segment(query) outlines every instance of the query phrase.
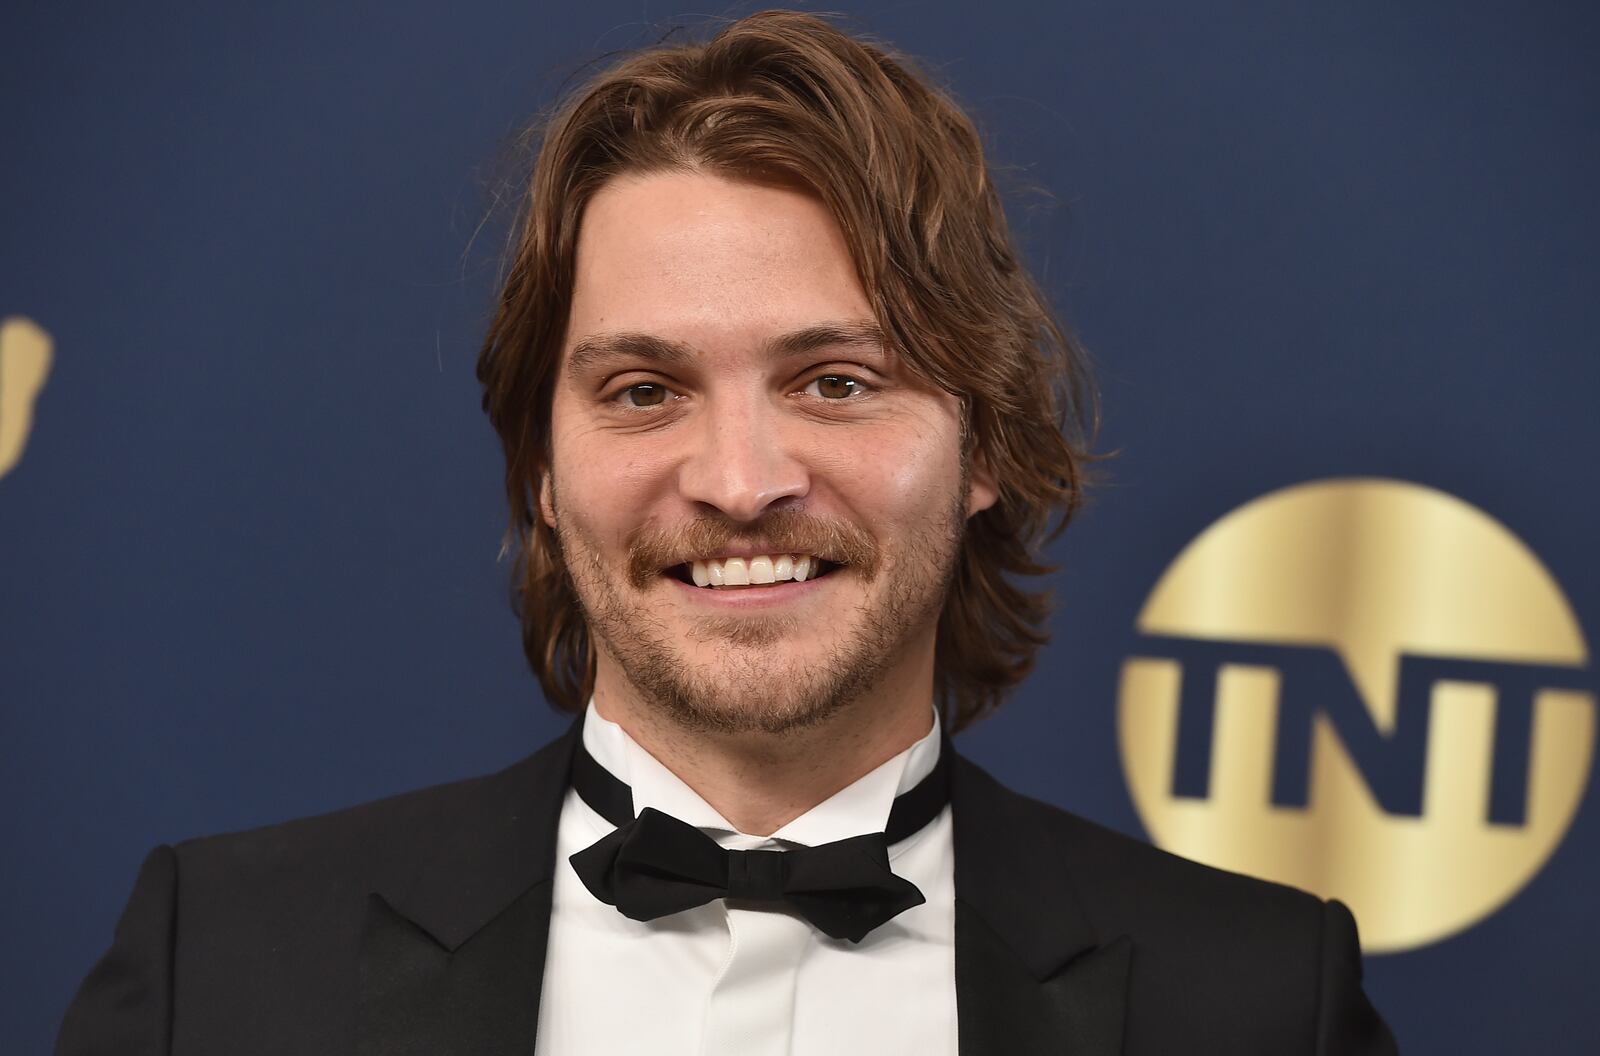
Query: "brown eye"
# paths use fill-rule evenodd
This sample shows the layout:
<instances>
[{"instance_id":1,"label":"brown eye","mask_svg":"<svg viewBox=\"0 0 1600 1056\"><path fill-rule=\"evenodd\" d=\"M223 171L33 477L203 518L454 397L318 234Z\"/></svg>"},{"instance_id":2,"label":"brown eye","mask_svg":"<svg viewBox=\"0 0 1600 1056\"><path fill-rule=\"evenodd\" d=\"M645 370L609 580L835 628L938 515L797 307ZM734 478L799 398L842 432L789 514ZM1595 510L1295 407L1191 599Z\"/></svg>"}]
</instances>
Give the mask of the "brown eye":
<instances>
[{"instance_id":1,"label":"brown eye","mask_svg":"<svg viewBox=\"0 0 1600 1056\"><path fill-rule=\"evenodd\" d=\"M836 400L848 398L857 394L861 389L860 383L852 378L836 375L826 375L819 378L813 383L816 387L818 395L824 398Z\"/></svg>"},{"instance_id":2,"label":"brown eye","mask_svg":"<svg viewBox=\"0 0 1600 1056\"><path fill-rule=\"evenodd\" d=\"M630 404L636 407L646 407L659 405L664 402L667 391L663 385L649 383L642 383L630 387L625 391Z\"/></svg>"}]
</instances>

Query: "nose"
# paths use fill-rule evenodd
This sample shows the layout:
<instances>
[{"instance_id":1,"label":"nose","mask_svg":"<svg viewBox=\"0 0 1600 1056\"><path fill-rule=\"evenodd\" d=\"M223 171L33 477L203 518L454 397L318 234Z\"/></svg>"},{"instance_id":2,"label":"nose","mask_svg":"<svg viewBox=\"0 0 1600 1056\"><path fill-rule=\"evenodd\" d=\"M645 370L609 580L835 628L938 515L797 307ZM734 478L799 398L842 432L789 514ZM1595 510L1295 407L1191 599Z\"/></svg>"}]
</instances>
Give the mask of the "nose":
<instances>
[{"instance_id":1,"label":"nose","mask_svg":"<svg viewBox=\"0 0 1600 1056\"><path fill-rule=\"evenodd\" d=\"M778 412L757 398L736 406L709 407L689 434L690 449L679 465L679 494L695 504L714 508L731 521L752 522L782 501L806 496L811 478L803 462L794 456Z\"/></svg>"}]
</instances>

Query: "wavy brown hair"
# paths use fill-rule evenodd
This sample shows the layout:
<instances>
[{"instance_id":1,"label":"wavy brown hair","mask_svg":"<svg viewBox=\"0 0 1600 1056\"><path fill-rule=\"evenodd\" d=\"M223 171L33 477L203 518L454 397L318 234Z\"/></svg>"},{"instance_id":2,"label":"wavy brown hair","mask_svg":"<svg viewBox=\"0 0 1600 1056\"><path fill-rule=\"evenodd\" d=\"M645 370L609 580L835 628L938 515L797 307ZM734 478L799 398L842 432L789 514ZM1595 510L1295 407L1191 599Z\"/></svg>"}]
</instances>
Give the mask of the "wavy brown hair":
<instances>
[{"instance_id":1,"label":"wavy brown hair","mask_svg":"<svg viewBox=\"0 0 1600 1056\"><path fill-rule=\"evenodd\" d=\"M812 16L770 10L728 24L705 43L664 44L624 58L573 92L530 137L538 150L514 232L503 290L477 364L486 411L505 448L515 608L521 619L525 651L549 701L560 710L580 711L593 688L594 660L591 637L552 532L537 513L538 483L549 461L550 411L574 282L574 253L583 210L598 188L617 175L683 170L801 184L821 198L839 224L880 328L917 375L961 398L967 451L981 451L1000 488L998 503L971 518L938 630L935 680L947 728L959 729L996 707L1031 669L1036 651L1047 639L1048 595L1012 581L1052 571L1036 557L1039 543L1065 525L1081 501L1096 406L1085 358L1018 259L978 136L962 109L902 59Z\"/></svg>"}]
</instances>

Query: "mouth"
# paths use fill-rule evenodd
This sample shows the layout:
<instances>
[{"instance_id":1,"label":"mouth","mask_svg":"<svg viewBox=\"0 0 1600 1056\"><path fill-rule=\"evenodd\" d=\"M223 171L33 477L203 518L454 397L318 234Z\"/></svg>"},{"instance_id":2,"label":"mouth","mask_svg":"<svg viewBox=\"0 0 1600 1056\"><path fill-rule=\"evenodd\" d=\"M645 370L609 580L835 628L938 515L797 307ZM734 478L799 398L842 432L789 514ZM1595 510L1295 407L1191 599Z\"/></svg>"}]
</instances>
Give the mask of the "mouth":
<instances>
[{"instance_id":1,"label":"mouth","mask_svg":"<svg viewBox=\"0 0 1600 1056\"><path fill-rule=\"evenodd\" d=\"M738 590L789 582L799 583L823 577L842 566L808 554L776 554L696 560L664 569L665 574L686 584L709 590Z\"/></svg>"}]
</instances>

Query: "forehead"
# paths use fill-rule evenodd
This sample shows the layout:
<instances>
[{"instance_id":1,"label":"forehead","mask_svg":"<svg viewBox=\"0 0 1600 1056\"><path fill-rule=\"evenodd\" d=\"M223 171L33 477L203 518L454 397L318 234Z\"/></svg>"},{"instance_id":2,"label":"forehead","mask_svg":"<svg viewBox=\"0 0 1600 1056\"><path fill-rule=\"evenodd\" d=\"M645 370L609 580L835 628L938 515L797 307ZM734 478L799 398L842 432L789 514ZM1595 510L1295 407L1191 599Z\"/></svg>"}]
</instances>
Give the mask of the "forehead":
<instances>
[{"instance_id":1,"label":"forehead","mask_svg":"<svg viewBox=\"0 0 1600 1056\"><path fill-rule=\"evenodd\" d=\"M567 348L596 333L622 331L653 333L709 350L750 344L824 320L871 319L873 315L839 226L820 200L800 189L693 172L616 177L597 192L585 210L579 232Z\"/></svg>"}]
</instances>

